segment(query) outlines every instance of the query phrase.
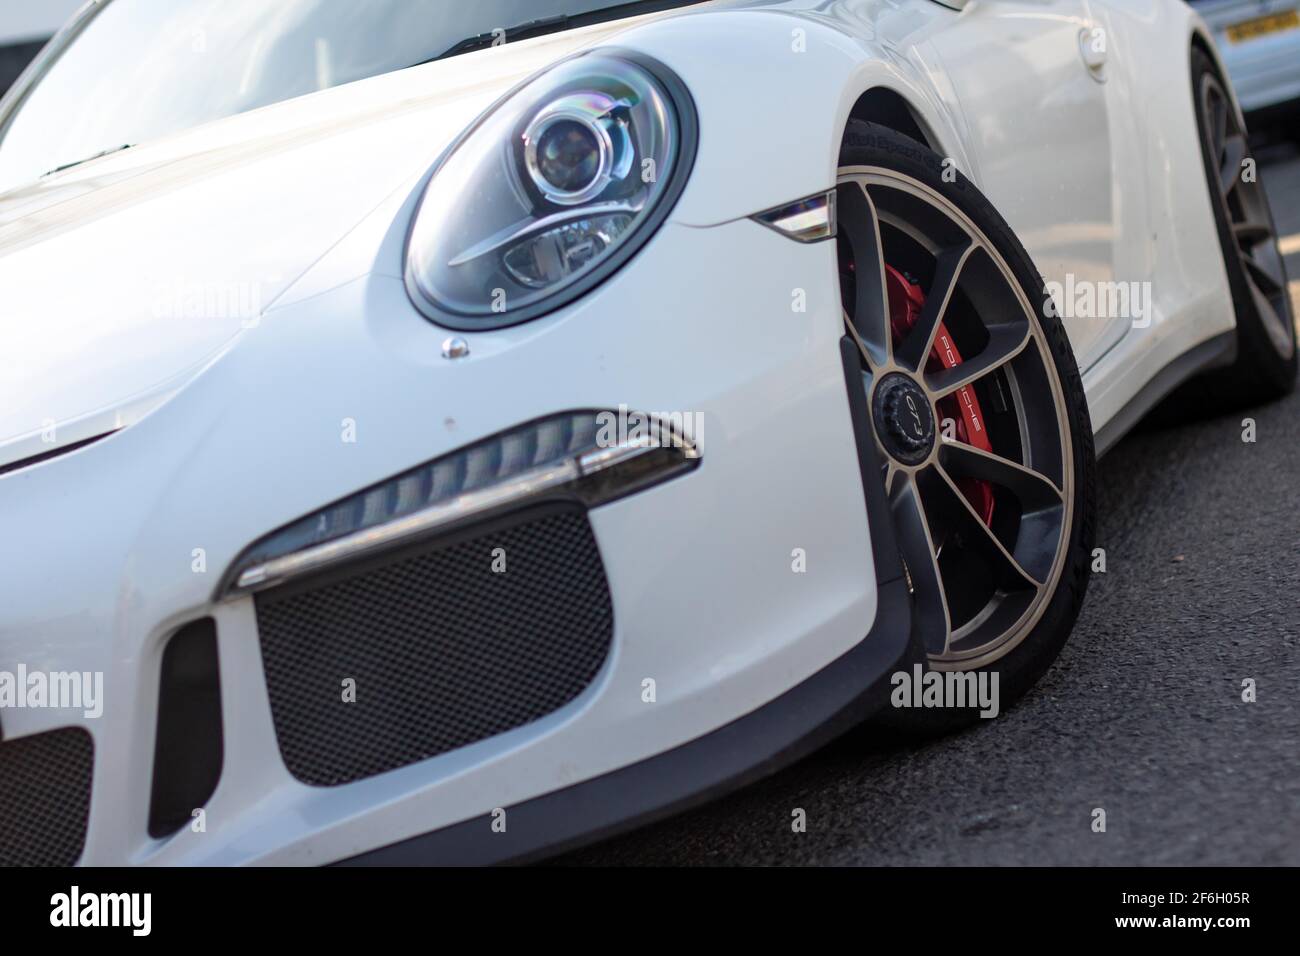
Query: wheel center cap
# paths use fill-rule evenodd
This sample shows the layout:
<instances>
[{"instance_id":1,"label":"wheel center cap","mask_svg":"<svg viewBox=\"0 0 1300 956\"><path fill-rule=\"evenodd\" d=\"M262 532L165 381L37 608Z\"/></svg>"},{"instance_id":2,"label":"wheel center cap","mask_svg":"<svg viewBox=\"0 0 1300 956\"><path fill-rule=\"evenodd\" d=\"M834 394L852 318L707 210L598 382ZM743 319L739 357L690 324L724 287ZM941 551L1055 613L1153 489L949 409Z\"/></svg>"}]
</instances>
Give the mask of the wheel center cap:
<instances>
[{"instance_id":1,"label":"wheel center cap","mask_svg":"<svg viewBox=\"0 0 1300 956\"><path fill-rule=\"evenodd\" d=\"M873 405L873 417L877 434L884 448L893 457L904 464L915 465L926 459L933 449L935 440L935 423L934 414L926 394L914 380L902 373L891 373L882 380L876 389Z\"/></svg>"}]
</instances>

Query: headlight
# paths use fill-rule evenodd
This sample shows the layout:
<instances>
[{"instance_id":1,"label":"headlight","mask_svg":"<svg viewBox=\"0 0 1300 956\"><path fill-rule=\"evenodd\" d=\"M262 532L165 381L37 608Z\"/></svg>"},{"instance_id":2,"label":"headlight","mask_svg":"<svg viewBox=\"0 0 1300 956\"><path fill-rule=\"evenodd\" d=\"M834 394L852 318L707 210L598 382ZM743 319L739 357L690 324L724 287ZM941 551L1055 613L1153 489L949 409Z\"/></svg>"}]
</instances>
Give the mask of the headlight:
<instances>
[{"instance_id":1,"label":"headlight","mask_svg":"<svg viewBox=\"0 0 1300 956\"><path fill-rule=\"evenodd\" d=\"M414 220L407 247L406 282L413 301L424 314L445 327L470 331L501 328L530 320L575 300L612 274L646 242L671 211L694 161L696 128L693 105L681 82L665 67L637 54L597 51L568 59L511 93L461 138L433 173Z\"/></svg>"}]
</instances>

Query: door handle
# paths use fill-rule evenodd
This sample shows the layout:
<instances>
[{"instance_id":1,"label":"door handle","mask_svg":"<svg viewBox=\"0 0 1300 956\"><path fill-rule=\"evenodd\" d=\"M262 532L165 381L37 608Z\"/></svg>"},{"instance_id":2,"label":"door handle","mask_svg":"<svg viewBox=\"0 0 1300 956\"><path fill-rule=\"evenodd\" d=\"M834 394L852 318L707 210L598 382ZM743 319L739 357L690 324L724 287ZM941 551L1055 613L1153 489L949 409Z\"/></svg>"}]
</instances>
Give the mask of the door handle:
<instances>
[{"instance_id":1,"label":"door handle","mask_svg":"<svg viewBox=\"0 0 1300 956\"><path fill-rule=\"evenodd\" d=\"M1105 82L1105 69L1109 54L1109 38L1105 29L1099 25L1093 24L1082 29L1079 35L1079 48L1081 57L1085 66L1094 79Z\"/></svg>"}]
</instances>

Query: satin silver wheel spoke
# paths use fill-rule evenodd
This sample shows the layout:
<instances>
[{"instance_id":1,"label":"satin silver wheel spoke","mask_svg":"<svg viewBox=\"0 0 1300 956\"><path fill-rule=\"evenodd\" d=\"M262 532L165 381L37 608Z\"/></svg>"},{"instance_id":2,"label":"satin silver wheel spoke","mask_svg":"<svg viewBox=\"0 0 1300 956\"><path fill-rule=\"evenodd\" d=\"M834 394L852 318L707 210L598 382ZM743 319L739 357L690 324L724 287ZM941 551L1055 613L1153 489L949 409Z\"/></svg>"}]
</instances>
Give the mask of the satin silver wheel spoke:
<instances>
[{"instance_id":1,"label":"satin silver wheel spoke","mask_svg":"<svg viewBox=\"0 0 1300 956\"><path fill-rule=\"evenodd\" d=\"M965 521L960 523L965 545L981 552L990 560L1002 566L1025 585L1039 591L1046 583L1046 574L1035 575L1022 565L974 510L965 496L945 470L941 467L934 469L945 486L949 497L947 507L965 516ZM951 523L958 524L954 517L950 516Z\"/></svg>"},{"instance_id":2,"label":"satin silver wheel spoke","mask_svg":"<svg viewBox=\"0 0 1300 956\"><path fill-rule=\"evenodd\" d=\"M1236 135L1229 139L1225 145L1220 167L1220 190L1225 197L1230 194L1241 180L1241 176L1243 172L1242 162L1247 156L1248 151L1244 136Z\"/></svg>"},{"instance_id":3,"label":"satin silver wheel spoke","mask_svg":"<svg viewBox=\"0 0 1300 956\"><path fill-rule=\"evenodd\" d=\"M995 326L989 329L989 342L977 356L963 360L959 365L924 375L924 384L933 399L938 401L965 386L970 385L1016 358L1031 343L1031 336L1027 325L1008 324Z\"/></svg>"},{"instance_id":4,"label":"satin silver wheel spoke","mask_svg":"<svg viewBox=\"0 0 1300 956\"><path fill-rule=\"evenodd\" d=\"M837 200L840 228L852 248L855 270L854 276L856 293L853 311L848 317L854 336L873 368L878 369L893 364L893 349L889 326L889 313L885 280L885 265L876 209L864 186L855 181L839 186Z\"/></svg>"},{"instance_id":5,"label":"satin silver wheel spoke","mask_svg":"<svg viewBox=\"0 0 1300 956\"><path fill-rule=\"evenodd\" d=\"M939 451L939 466L955 488L957 478L968 478L989 482L1008 491L1016 498L1020 511L1017 540L1009 553L1021 569L1037 582L1045 581L1060 545L1066 501L1063 490L1046 476L1015 461L958 442L945 442Z\"/></svg>"},{"instance_id":6,"label":"satin silver wheel spoke","mask_svg":"<svg viewBox=\"0 0 1300 956\"><path fill-rule=\"evenodd\" d=\"M1266 296L1271 296L1285 290L1285 284L1282 277L1252 256L1242 255L1242 261L1247 271L1248 277Z\"/></svg>"},{"instance_id":7,"label":"satin silver wheel spoke","mask_svg":"<svg viewBox=\"0 0 1300 956\"><path fill-rule=\"evenodd\" d=\"M1235 237L1239 244L1253 245L1272 237L1272 228L1268 223L1257 220L1247 220L1233 223L1232 228Z\"/></svg>"},{"instance_id":8,"label":"satin silver wheel spoke","mask_svg":"<svg viewBox=\"0 0 1300 956\"><path fill-rule=\"evenodd\" d=\"M870 381L884 366L876 352L866 344L855 325L852 317L846 309L843 313L843 320L846 332L857 346L865 367L864 374L866 381L866 391L870 393Z\"/></svg>"},{"instance_id":9,"label":"satin silver wheel spoke","mask_svg":"<svg viewBox=\"0 0 1300 956\"><path fill-rule=\"evenodd\" d=\"M973 242L968 242L943 249L937 256L935 276L930 286L920 318L897 351L897 363L912 372L920 372L933 349L936 336L959 280L963 268L977 247Z\"/></svg>"},{"instance_id":10,"label":"satin silver wheel spoke","mask_svg":"<svg viewBox=\"0 0 1300 956\"><path fill-rule=\"evenodd\" d=\"M922 504L916 482L907 475L896 481L890 498L897 536L914 596L914 630L921 638L927 650L935 654L945 654L949 647L951 632L950 616L936 549L930 527L930 518Z\"/></svg>"},{"instance_id":11,"label":"satin silver wheel spoke","mask_svg":"<svg viewBox=\"0 0 1300 956\"><path fill-rule=\"evenodd\" d=\"M991 482L1012 491L1027 510L1062 505L1065 493L1051 479L1019 463L964 443L944 440L939 449L939 462L947 473Z\"/></svg>"},{"instance_id":12,"label":"satin silver wheel spoke","mask_svg":"<svg viewBox=\"0 0 1300 956\"><path fill-rule=\"evenodd\" d=\"M886 495L892 495L895 484L899 479L906 480L906 475L900 468L891 462L887 462L885 466L884 483Z\"/></svg>"},{"instance_id":13,"label":"satin silver wheel spoke","mask_svg":"<svg viewBox=\"0 0 1300 956\"><path fill-rule=\"evenodd\" d=\"M1248 283L1253 302L1267 333L1280 353L1288 356L1293 346L1284 320L1274 305L1271 296L1261 289L1261 274L1253 261L1243 256L1243 262L1248 263L1247 268Z\"/></svg>"},{"instance_id":14,"label":"satin silver wheel spoke","mask_svg":"<svg viewBox=\"0 0 1300 956\"><path fill-rule=\"evenodd\" d=\"M1226 140L1228 111L1226 100L1217 90L1214 97L1213 118L1214 141L1219 150L1220 157Z\"/></svg>"}]
</instances>

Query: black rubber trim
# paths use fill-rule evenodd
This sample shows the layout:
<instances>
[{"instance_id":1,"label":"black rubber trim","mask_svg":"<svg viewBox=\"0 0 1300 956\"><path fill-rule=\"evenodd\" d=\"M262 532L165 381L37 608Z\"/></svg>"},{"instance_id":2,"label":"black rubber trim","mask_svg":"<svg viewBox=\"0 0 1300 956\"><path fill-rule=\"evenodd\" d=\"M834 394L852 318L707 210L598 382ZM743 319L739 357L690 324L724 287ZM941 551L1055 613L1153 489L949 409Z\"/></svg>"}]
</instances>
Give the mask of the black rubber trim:
<instances>
[{"instance_id":1,"label":"black rubber trim","mask_svg":"<svg viewBox=\"0 0 1300 956\"><path fill-rule=\"evenodd\" d=\"M891 513L881 480L881 469L871 428L872 419L862 382L861 357L857 343L848 335L842 337L840 347L865 499L878 584L882 585L904 576L900 553L896 543Z\"/></svg>"},{"instance_id":2,"label":"black rubber trim","mask_svg":"<svg viewBox=\"0 0 1300 956\"><path fill-rule=\"evenodd\" d=\"M487 814L335 863L351 866L481 865L532 862L691 808L768 775L802 758L873 714L888 702L891 673L925 660L924 648L911 637L911 599L896 550L883 483L867 421L856 346L847 336L841 346L876 565L897 566L897 574L887 579L879 570L877 615L865 638L844 655L766 705L710 733L667 752L585 782L506 808L506 832L492 832L493 816Z\"/></svg>"},{"instance_id":3,"label":"black rubber trim","mask_svg":"<svg viewBox=\"0 0 1300 956\"><path fill-rule=\"evenodd\" d=\"M6 464L0 466L0 476L33 466L40 463L69 454L109 437L117 432L110 431L45 452Z\"/></svg>"},{"instance_id":4,"label":"black rubber trim","mask_svg":"<svg viewBox=\"0 0 1300 956\"><path fill-rule=\"evenodd\" d=\"M1105 425L1095 433L1094 440L1096 455L1099 459L1119 442L1141 419L1178 386L1204 369L1223 363L1229 363L1235 358L1236 344L1236 331L1230 330L1208 339L1174 359L1149 380L1137 394Z\"/></svg>"}]
</instances>

